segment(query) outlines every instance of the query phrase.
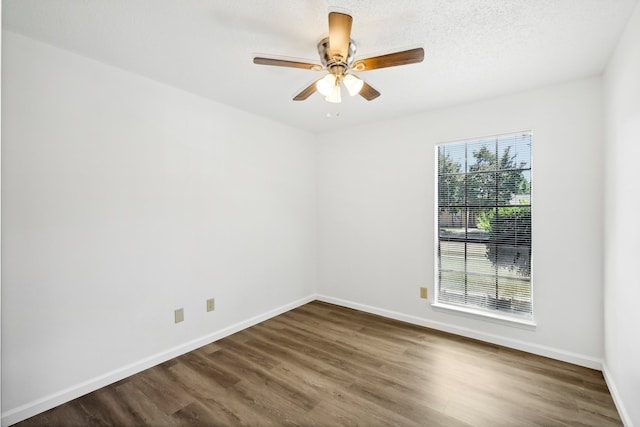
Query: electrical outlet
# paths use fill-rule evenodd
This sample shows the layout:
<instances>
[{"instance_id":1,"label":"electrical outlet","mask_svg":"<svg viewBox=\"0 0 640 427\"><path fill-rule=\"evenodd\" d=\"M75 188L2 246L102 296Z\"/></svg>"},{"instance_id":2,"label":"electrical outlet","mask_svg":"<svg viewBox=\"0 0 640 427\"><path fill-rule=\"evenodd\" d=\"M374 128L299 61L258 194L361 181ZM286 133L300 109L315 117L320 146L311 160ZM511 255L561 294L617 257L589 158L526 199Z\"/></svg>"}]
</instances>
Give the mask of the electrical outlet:
<instances>
[{"instance_id":1,"label":"electrical outlet","mask_svg":"<svg viewBox=\"0 0 640 427\"><path fill-rule=\"evenodd\" d=\"M184 310L183 308L179 308L179 309L174 310L174 315L175 323L178 323L184 321Z\"/></svg>"},{"instance_id":2,"label":"electrical outlet","mask_svg":"<svg viewBox=\"0 0 640 427\"><path fill-rule=\"evenodd\" d=\"M206 306L207 312L214 311L215 309L215 299L213 298L209 299L207 299L206 304Z\"/></svg>"},{"instance_id":3,"label":"electrical outlet","mask_svg":"<svg viewBox=\"0 0 640 427\"><path fill-rule=\"evenodd\" d=\"M420 290L420 298L427 299L428 297L428 288L426 287L421 287Z\"/></svg>"}]
</instances>

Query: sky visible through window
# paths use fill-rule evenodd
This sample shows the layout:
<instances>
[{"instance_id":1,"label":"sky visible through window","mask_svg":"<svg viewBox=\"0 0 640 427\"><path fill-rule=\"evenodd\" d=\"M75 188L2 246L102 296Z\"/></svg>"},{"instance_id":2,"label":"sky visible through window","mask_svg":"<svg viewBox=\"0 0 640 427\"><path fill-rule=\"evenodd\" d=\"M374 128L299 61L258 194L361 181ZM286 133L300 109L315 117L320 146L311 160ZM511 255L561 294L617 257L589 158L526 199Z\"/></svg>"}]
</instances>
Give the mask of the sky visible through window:
<instances>
[{"instance_id":1,"label":"sky visible through window","mask_svg":"<svg viewBox=\"0 0 640 427\"><path fill-rule=\"evenodd\" d=\"M531 139L532 137L530 133L523 133L512 135L496 136L491 138L477 139L466 141L467 151L458 149L459 144L465 143L465 141L456 142L455 146L451 144L444 144L440 147L444 155L448 155L451 160L460 165L461 170L468 172L471 166L474 162L473 152L477 152L482 146L494 148L497 140L498 146L498 153L504 152L505 148L510 147L510 154L514 156L514 164L524 164L526 168L530 168L531 150ZM528 170L529 180L530 182L530 173Z\"/></svg>"}]
</instances>

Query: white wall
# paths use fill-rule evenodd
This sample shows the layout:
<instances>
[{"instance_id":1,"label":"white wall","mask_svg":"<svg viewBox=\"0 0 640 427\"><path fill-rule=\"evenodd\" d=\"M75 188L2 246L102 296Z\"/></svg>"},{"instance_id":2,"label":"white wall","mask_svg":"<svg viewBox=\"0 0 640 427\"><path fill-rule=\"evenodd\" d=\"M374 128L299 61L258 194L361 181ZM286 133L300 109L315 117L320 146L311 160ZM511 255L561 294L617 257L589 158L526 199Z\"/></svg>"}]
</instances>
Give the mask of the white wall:
<instances>
[{"instance_id":1,"label":"white wall","mask_svg":"<svg viewBox=\"0 0 640 427\"><path fill-rule=\"evenodd\" d=\"M3 425L15 421L237 329L308 300L315 292L316 228L316 154L313 136L215 103L123 71L6 31L3 36L2 257L2 377ZM173 309L185 308L185 322L174 325ZM216 297L216 311L205 313L205 299Z\"/></svg>"},{"instance_id":2,"label":"white wall","mask_svg":"<svg viewBox=\"0 0 640 427\"><path fill-rule=\"evenodd\" d=\"M605 284L604 288L605 308L605 358L604 371L618 408L627 426L640 426L640 312L637 305L640 300L640 276L638 272L638 263L640 259L640 191L637 161L640 157L640 4L632 16L604 75L606 132L605 230Z\"/></svg>"},{"instance_id":3,"label":"white wall","mask_svg":"<svg viewBox=\"0 0 640 427\"><path fill-rule=\"evenodd\" d=\"M0 80L1 82L2 74L1 58L2 50L2 33L0 30ZM1 259L0 262L0 308L2 307L1 288L2 288L1 281ZM2 412L2 399L1 380L0 382L0 415ZM0 0L0 27L1 29L2 15L2 0ZM2 128L1 123L1 116L2 118L1 109L1 102L0 104L0 132ZM1 148L2 144L0 135L0 164L1 162ZM0 356L0 379L1 379L1 369L2 361ZM0 226L2 221L1 218L1 200L0 203ZM0 340L0 354L1 356L2 348L1 339ZM0 86L0 100L1 98L1 84ZM1 315L0 317L0 331L1 329ZM0 231L0 242L1 240L1 229ZM0 176L1 174L1 165L0 167ZM0 187L1 185L1 177L0 179Z\"/></svg>"},{"instance_id":4,"label":"white wall","mask_svg":"<svg viewBox=\"0 0 640 427\"><path fill-rule=\"evenodd\" d=\"M600 367L603 343L602 277L603 273L602 201L603 193L601 79L593 78L466 105L351 129L324 137L319 147L318 173L319 190L318 291L326 300L596 368ZM431 308L434 291L434 146L440 142L525 129L533 130L533 274L535 329L520 328ZM419 286L429 287L429 302L419 299Z\"/></svg>"}]
</instances>

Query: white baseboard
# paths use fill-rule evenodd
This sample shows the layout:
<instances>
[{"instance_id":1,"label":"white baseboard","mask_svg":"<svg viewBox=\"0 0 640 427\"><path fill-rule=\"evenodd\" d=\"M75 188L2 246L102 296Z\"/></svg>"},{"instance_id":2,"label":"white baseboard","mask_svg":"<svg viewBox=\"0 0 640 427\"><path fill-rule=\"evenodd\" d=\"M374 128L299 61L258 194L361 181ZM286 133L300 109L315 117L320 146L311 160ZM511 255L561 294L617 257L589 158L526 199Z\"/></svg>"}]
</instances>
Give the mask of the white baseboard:
<instances>
[{"instance_id":1,"label":"white baseboard","mask_svg":"<svg viewBox=\"0 0 640 427\"><path fill-rule=\"evenodd\" d=\"M366 312L397 320L454 334L491 343L566 362L598 370L602 370L602 360L588 356L537 344L513 339L476 330L449 324L442 322L434 321L389 310L331 297L324 295L316 295L318 300Z\"/></svg>"},{"instance_id":2,"label":"white baseboard","mask_svg":"<svg viewBox=\"0 0 640 427\"><path fill-rule=\"evenodd\" d=\"M154 366L264 321L317 299L318 300L414 324L523 351L599 370L603 369L602 360L549 347L503 337L445 323L426 319L389 310L322 295L311 295L212 333L151 356L58 392L2 413L2 426L7 426L21 421L52 408ZM620 400L616 398L615 386L605 370L604 375L625 426L632 427Z\"/></svg>"},{"instance_id":3,"label":"white baseboard","mask_svg":"<svg viewBox=\"0 0 640 427\"><path fill-rule=\"evenodd\" d=\"M246 320L148 357L68 388L2 413L1 420L2 426L9 426L64 403L135 374L186 353L235 333L305 304L316 299L314 294L274 309Z\"/></svg>"},{"instance_id":4,"label":"white baseboard","mask_svg":"<svg viewBox=\"0 0 640 427\"><path fill-rule=\"evenodd\" d=\"M626 410L612 376L605 361L602 366L602 370L605 381L608 387L613 400L622 421L625 427L633 427L632 421Z\"/></svg>"}]
</instances>

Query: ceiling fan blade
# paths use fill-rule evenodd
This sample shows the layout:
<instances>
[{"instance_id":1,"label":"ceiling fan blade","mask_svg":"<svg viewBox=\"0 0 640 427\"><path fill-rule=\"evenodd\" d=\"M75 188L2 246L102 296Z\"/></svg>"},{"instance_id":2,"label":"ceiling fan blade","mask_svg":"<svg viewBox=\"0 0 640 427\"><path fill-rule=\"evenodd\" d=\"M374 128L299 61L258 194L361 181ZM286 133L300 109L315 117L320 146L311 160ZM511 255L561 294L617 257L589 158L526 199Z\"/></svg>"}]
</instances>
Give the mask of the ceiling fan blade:
<instances>
[{"instance_id":1,"label":"ceiling fan blade","mask_svg":"<svg viewBox=\"0 0 640 427\"><path fill-rule=\"evenodd\" d=\"M316 87L316 83L320 80L316 80L307 87L304 89L293 98L294 101L301 101L305 100L310 96L317 90Z\"/></svg>"},{"instance_id":2,"label":"ceiling fan blade","mask_svg":"<svg viewBox=\"0 0 640 427\"><path fill-rule=\"evenodd\" d=\"M422 62L424 58L424 48L416 48L410 50L402 51L384 55L357 60L353 65L352 68L357 71L366 71L383 68L410 64Z\"/></svg>"},{"instance_id":3,"label":"ceiling fan blade","mask_svg":"<svg viewBox=\"0 0 640 427\"><path fill-rule=\"evenodd\" d=\"M329 15L329 48L331 57L340 56L346 61L348 56L352 23L352 17L349 15L335 12L331 12Z\"/></svg>"},{"instance_id":4,"label":"ceiling fan blade","mask_svg":"<svg viewBox=\"0 0 640 427\"><path fill-rule=\"evenodd\" d=\"M320 70L323 68L321 65L295 61L277 59L261 57L254 57L253 60L254 64L263 65L277 66L295 68L314 70Z\"/></svg>"},{"instance_id":5,"label":"ceiling fan blade","mask_svg":"<svg viewBox=\"0 0 640 427\"><path fill-rule=\"evenodd\" d=\"M365 81L359 93L359 94L368 101L370 101L380 96L380 92L379 92L367 83Z\"/></svg>"}]
</instances>

